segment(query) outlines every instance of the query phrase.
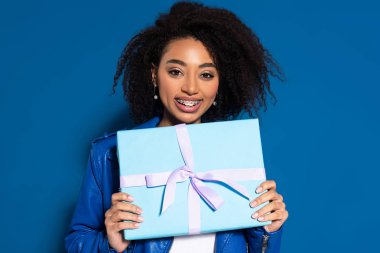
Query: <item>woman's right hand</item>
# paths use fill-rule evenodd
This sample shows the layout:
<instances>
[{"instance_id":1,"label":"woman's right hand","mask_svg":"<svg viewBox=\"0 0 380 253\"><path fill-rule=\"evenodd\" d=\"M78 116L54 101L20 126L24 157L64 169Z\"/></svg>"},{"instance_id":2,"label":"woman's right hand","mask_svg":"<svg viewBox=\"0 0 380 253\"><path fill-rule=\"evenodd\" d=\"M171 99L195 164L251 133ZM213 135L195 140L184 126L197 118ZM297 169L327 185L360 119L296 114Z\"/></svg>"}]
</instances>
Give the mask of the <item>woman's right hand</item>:
<instances>
[{"instance_id":1,"label":"woman's right hand","mask_svg":"<svg viewBox=\"0 0 380 253\"><path fill-rule=\"evenodd\" d=\"M112 194L112 204L111 208L106 211L105 216L105 223L108 240L110 246L114 249L119 252L123 252L128 246L130 242L129 240L124 240L122 235L121 230L130 229L134 229L138 228L143 219L141 216L142 210L137 206L131 203L133 201L133 197L131 195L121 192ZM131 221L129 222L123 222L125 221Z\"/></svg>"}]
</instances>

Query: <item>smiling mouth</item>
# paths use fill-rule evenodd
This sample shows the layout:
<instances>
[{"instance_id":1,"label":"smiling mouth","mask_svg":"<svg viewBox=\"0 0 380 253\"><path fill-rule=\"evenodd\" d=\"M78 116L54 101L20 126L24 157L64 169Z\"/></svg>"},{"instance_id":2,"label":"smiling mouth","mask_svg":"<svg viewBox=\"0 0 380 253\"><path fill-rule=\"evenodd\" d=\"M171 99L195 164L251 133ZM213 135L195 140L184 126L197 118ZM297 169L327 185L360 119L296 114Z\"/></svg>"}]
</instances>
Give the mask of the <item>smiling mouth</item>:
<instances>
[{"instance_id":1,"label":"smiling mouth","mask_svg":"<svg viewBox=\"0 0 380 253\"><path fill-rule=\"evenodd\" d=\"M193 107L199 104L202 100L190 100L176 99L177 102L185 106L189 107Z\"/></svg>"}]
</instances>

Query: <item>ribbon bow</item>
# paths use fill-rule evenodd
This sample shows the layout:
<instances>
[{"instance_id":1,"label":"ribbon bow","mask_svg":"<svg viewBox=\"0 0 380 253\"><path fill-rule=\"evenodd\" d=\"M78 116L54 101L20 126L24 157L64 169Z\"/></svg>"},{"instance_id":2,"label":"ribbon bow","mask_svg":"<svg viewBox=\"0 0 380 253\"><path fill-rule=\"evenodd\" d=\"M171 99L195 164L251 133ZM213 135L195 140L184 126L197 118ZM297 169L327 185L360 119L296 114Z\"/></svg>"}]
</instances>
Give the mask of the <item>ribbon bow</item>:
<instances>
[{"instance_id":1,"label":"ribbon bow","mask_svg":"<svg viewBox=\"0 0 380 253\"><path fill-rule=\"evenodd\" d=\"M192 149L187 128L185 124L181 124L175 126L179 146L185 165L173 171L169 176L166 183L163 203L161 213L165 212L168 207L174 202L175 196L176 183L185 181L190 178L190 185L195 192L215 211L223 204L224 200L213 190L205 185L202 181L220 182L232 188L246 198L251 199L245 188L226 178L214 172L202 173L194 173L194 163ZM156 180L162 181L160 180L162 175L153 174L155 175L146 175L146 185L149 187L153 187L163 185Z\"/></svg>"}]
</instances>

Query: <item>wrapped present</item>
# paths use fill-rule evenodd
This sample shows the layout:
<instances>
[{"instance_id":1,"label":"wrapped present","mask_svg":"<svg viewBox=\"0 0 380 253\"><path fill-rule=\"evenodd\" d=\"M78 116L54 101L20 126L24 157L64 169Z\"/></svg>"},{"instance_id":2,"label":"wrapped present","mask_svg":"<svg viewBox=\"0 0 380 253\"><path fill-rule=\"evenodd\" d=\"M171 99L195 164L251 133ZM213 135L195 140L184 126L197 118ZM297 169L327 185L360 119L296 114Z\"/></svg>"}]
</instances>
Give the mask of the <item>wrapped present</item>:
<instances>
[{"instance_id":1,"label":"wrapped present","mask_svg":"<svg viewBox=\"0 0 380 253\"><path fill-rule=\"evenodd\" d=\"M144 221L137 230L124 230L125 238L131 240L177 236L247 228L266 225L271 222L261 222L250 217L260 206L254 209L249 206L249 202L258 196L255 191L259 184L265 180L265 174L259 130L258 120L254 119L232 121L186 125L182 124L174 126L134 130L125 130L117 132L118 153L120 172L120 185L121 191L131 194L135 199L134 203L142 208Z\"/></svg>"}]
</instances>

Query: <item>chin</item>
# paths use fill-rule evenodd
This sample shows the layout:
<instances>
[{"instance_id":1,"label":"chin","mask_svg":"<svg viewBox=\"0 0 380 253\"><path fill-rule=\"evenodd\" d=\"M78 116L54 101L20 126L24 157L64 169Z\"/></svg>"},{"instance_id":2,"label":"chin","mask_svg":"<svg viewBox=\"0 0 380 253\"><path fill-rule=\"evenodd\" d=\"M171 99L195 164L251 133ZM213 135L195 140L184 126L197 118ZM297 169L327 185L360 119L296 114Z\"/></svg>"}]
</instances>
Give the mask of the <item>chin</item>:
<instances>
[{"instance_id":1,"label":"chin","mask_svg":"<svg viewBox=\"0 0 380 253\"><path fill-rule=\"evenodd\" d=\"M196 117L192 116L190 117L180 117L176 118L180 125L180 123L192 124L196 123L200 123L200 117Z\"/></svg>"},{"instance_id":2,"label":"chin","mask_svg":"<svg viewBox=\"0 0 380 253\"><path fill-rule=\"evenodd\" d=\"M173 115L172 115L175 120L174 121L179 123L175 123L178 124L184 123L189 124L199 123L201 122L201 118L202 114L199 113L199 112L195 114L191 113L184 113L180 112Z\"/></svg>"}]
</instances>

